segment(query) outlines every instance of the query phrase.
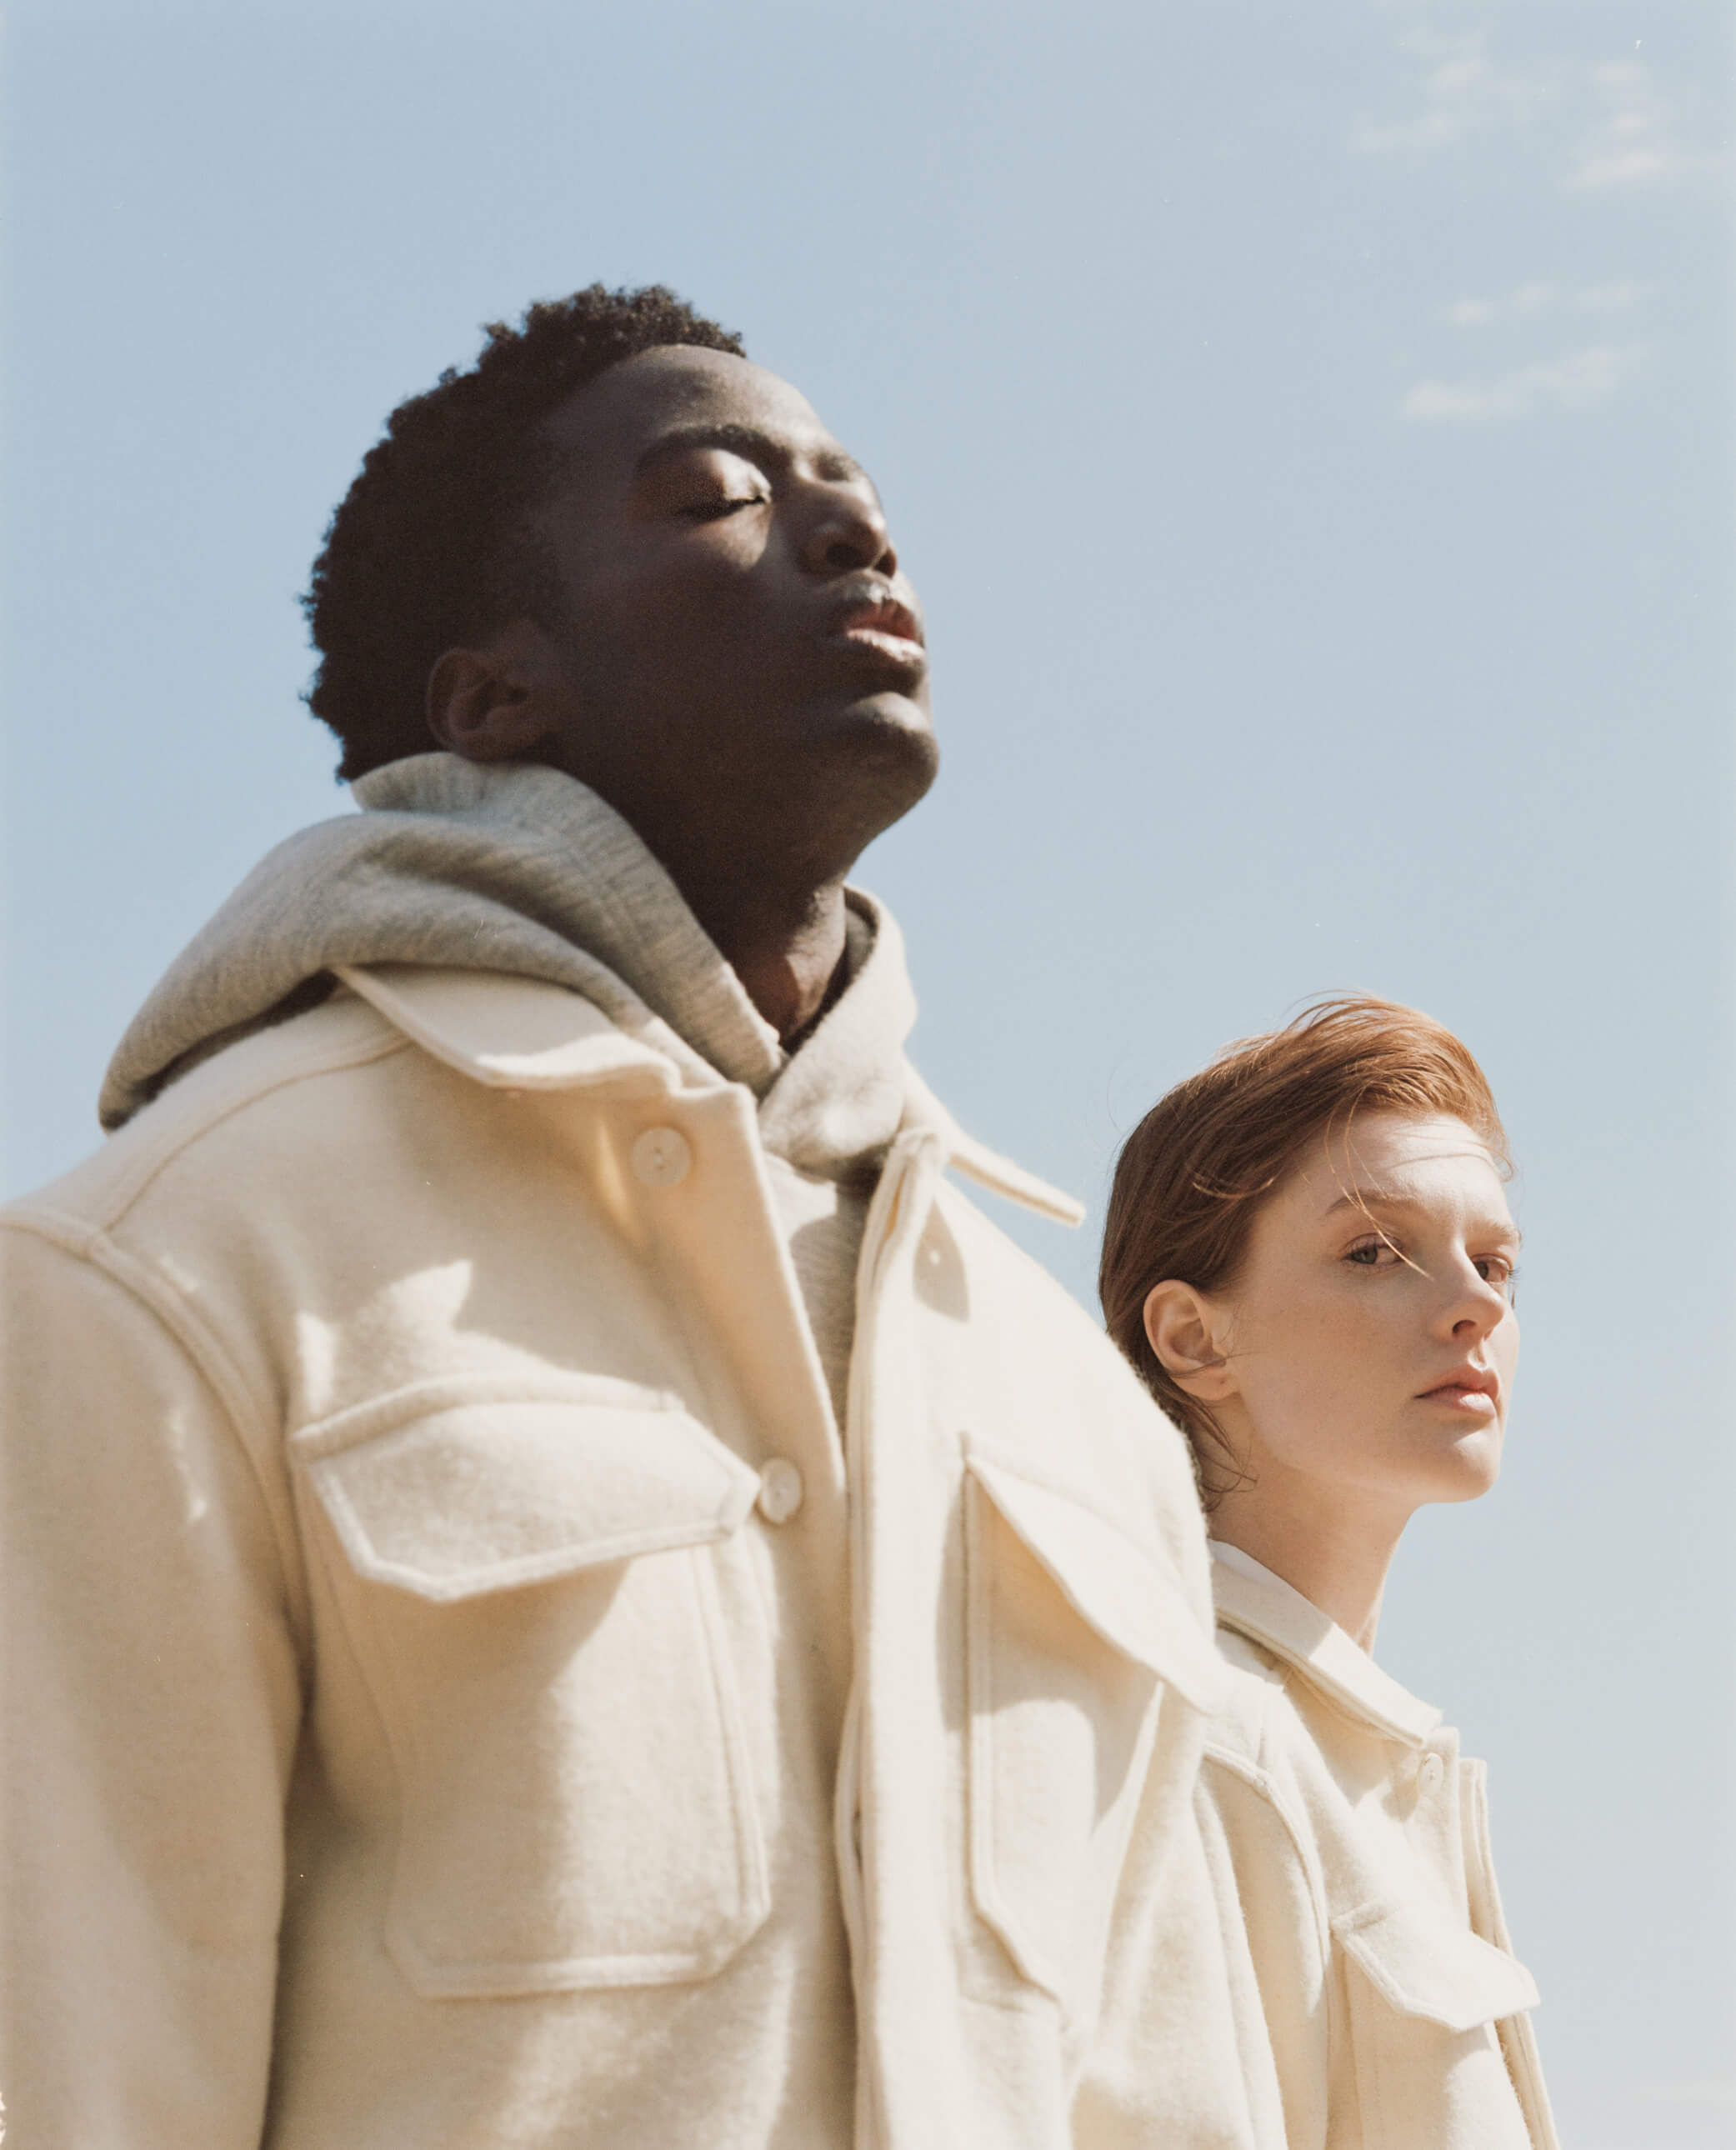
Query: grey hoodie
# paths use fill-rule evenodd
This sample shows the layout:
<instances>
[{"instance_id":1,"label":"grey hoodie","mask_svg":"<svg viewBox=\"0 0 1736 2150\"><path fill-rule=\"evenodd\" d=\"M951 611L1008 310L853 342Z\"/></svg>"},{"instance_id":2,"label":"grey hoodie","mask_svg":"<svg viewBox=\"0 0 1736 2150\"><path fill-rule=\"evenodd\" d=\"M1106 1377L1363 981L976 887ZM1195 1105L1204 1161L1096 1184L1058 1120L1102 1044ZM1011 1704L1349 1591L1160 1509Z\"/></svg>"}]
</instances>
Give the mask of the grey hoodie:
<instances>
[{"instance_id":1,"label":"grey hoodie","mask_svg":"<svg viewBox=\"0 0 1736 2150\"><path fill-rule=\"evenodd\" d=\"M476 765L442 752L398 760L362 778L353 789L364 810L302 830L268 855L167 971L124 1036L108 1070L99 1106L104 1127L118 1128L184 1071L254 1030L290 1017L324 997L331 966L406 962L502 972L567 987L696 1074L707 1068L753 1091L784 1230L841 1426L853 1320L855 1272L870 1193L914 1083L902 1050L916 1013L896 925L871 897L849 892L845 988L795 1054L786 1052L667 874L628 825L583 784L540 765Z\"/></svg>"}]
</instances>

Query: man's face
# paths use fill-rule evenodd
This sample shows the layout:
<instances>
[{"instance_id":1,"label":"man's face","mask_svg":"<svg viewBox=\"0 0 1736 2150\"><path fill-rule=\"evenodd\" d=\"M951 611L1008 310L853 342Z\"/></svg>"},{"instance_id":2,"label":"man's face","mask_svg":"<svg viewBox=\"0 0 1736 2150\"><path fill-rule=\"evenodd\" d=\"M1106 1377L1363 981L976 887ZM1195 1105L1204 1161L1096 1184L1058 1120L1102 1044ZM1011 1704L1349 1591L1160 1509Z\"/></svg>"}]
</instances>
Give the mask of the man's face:
<instances>
[{"instance_id":1,"label":"man's face","mask_svg":"<svg viewBox=\"0 0 1736 2150\"><path fill-rule=\"evenodd\" d=\"M549 724L542 756L596 787L643 830L669 816L748 820L798 847L843 812L885 827L926 791L936 768L920 608L893 552L873 485L789 384L738 357L704 350L669 346L626 361L575 393L548 423L544 437L564 468L542 514L559 576L560 616L549 622L540 703Z\"/></svg>"}]
</instances>

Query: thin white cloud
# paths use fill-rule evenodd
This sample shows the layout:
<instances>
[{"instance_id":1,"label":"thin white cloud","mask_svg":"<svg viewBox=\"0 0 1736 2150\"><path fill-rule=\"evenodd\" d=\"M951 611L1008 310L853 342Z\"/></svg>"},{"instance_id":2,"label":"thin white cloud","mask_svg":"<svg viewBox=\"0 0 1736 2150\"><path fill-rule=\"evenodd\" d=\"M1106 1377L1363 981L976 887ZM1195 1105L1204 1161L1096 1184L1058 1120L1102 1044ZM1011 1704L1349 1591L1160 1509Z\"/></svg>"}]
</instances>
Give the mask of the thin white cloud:
<instances>
[{"instance_id":1,"label":"thin white cloud","mask_svg":"<svg viewBox=\"0 0 1736 2150\"><path fill-rule=\"evenodd\" d=\"M1641 346L1597 345L1552 360L1531 364L1493 378L1454 381L1429 379L1417 382L1400 401L1399 416L1413 422L1478 425L1514 421L1553 411L1587 412L1607 405L1641 361Z\"/></svg>"},{"instance_id":2,"label":"thin white cloud","mask_svg":"<svg viewBox=\"0 0 1736 2150\"><path fill-rule=\"evenodd\" d=\"M1426 154L1453 147L1490 129L1522 124L1558 95L1558 85L1543 73L1499 68L1490 58L1486 33L1480 30L1451 36L1418 28L1401 37L1400 45L1421 60L1421 109L1406 119L1382 124L1365 121L1353 132L1352 148L1365 153Z\"/></svg>"},{"instance_id":3,"label":"thin white cloud","mask_svg":"<svg viewBox=\"0 0 1736 2150\"><path fill-rule=\"evenodd\" d=\"M1583 310L1598 313L1621 312L1646 302L1653 295L1653 286L1645 282L1622 280L1582 288L1577 293L1575 303Z\"/></svg>"},{"instance_id":4,"label":"thin white cloud","mask_svg":"<svg viewBox=\"0 0 1736 2150\"><path fill-rule=\"evenodd\" d=\"M1598 194L1630 193L1673 183L1707 168L1713 161L1686 141L1676 112L1656 85L1650 69L1643 60L1630 58L1600 65L1591 71L1590 88L1598 111L1575 155L1564 182L1570 191Z\"/></svg>"},{"instance_id":5,"label":"thin white cloud","mask_svg":"<svg viewBox=\"0 0 1736 2150\"><path fill-rule=\"evenodd\" d=\"M1653 286L1638 281L1627 280L1567 288L1550 282L1532 281L1500 296L1464 298L1442 309L1441 318L1455 328L1474 329L1562 314L1587 313L1603 316L1633 309L1649 299Z\"/></svg>"},{"instance_id":6,"label":"thin white cloud","mask_svg":"<svg viewBox=\"0 0 1736 2150\"><path fill-rule=\"evenodd\" d=\"M1496 58L1486 29L1452 33L1414 27L1398 37L1399 48L1416 59L1415 109L1405 117L1382 122L1364 119L1353 130L1350 146L1359 152L1426 158L1483 137L1528 138L1567 191L1596 196L1627 196L1728 171L1728 158L1694 139L1705 132L1704 99L1690 83L1678 83L1667 94L1641 51L1589 66L1555 61L1511 66Z\"/></svg>"}]
</instances>

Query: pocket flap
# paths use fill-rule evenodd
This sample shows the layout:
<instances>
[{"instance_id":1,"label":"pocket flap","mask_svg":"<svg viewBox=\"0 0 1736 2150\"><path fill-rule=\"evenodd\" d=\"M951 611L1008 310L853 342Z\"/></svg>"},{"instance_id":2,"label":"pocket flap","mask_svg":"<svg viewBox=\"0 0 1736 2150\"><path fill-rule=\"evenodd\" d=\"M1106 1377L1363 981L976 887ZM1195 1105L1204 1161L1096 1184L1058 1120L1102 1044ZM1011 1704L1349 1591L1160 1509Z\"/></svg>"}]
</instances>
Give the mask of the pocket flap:
<instances>
[{"instance_id":1,"label":"pocket flap","mask_svg":"<svg viewBox=\"0 0 1736 2150\"><path fill-rule=\"evenodd\" d=\"M723 1539L741 1526L759 1493L758 1476L682 1409L677 1399L623 1383L597 1382L594 1393L406 1395L367 1405L295 1436L313 1484L357 1574L441 1602L521 1586L635 1556Z\"/></svg>"},{"instance_id":2,"label":"pocket flap","mask_svg":"<svg viewBox=\"0 0 1736 2150\"><path fill-rule=\"evenodd\" d=\"M1333 1928L1340 1942L1383 1997L1397 2011L1429 2020L1457 2032L1527 2011L1539 2003L1538 1991L1531 1974L1516 1960L1431 1905L1372 1904L1335 1919Z\"/></svg>"},{"instance_id":3,"label":"pocket flap","mask_svg":"<svg viewBox=\"0 0 1736 2150\"><path fill-rule=\"evenodd\" d=\"M973 1452L968 1471L1082 1617L1118 1650L1155 1673L1196 1709L1209 1713L1220 1705L1227 1677L1214 1644L1163 1563L1103 1517L1069 1496Z\"/></svg>"}]
</instances>

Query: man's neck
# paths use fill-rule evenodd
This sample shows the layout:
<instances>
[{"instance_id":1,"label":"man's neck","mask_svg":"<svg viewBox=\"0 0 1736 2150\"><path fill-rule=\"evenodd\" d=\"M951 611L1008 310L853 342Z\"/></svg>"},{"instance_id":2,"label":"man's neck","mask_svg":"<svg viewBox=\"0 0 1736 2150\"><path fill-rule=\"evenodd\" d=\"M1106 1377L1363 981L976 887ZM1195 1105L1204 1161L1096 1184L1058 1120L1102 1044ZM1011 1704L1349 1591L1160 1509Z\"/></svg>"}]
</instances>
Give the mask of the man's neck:
<instances>
[{"instance_id":1,"label":"man's neck","mask_svg":"<svg viewBox=\"0 0 1736 2150\"><path fill-rule=\"evenodd\" d=\"M670 877L691 912L734 970L756 1009L785 1043L798 1037L823 1010L846 948L845 880L863 848L895 815L868 814L856 800L854 815L834 798L831 812L792 840L787 825L800 815L749 815L730 804L635 793L630 784L610 784L608 772L573 770L627 820Z\"/></svg>"},{"instance_id":2,"label":"man's neck","mask_svg":"<svg viewBox=\"0 0 1736 2150\"><path fill-rule=\"evenodd\" d=\"M677 881L694 915L732 967L756 1008L786 1045L800 1036L824 1010L846 949L844 886L841 879L781 900L771 891L733 883L724 890L693 890Z\"/></svg>"}]
</instances>

